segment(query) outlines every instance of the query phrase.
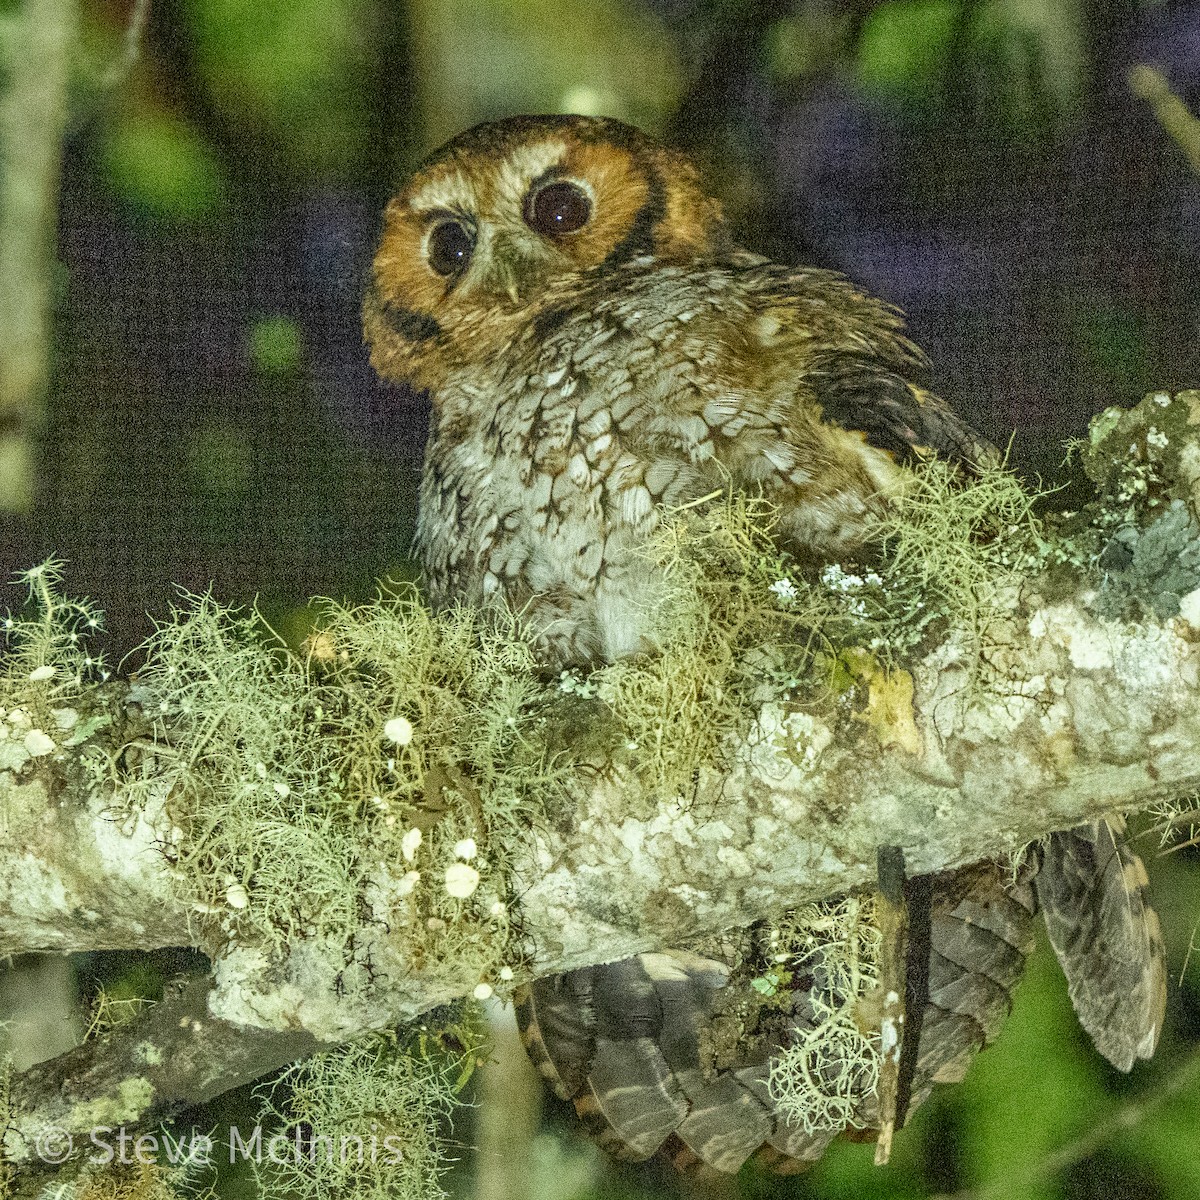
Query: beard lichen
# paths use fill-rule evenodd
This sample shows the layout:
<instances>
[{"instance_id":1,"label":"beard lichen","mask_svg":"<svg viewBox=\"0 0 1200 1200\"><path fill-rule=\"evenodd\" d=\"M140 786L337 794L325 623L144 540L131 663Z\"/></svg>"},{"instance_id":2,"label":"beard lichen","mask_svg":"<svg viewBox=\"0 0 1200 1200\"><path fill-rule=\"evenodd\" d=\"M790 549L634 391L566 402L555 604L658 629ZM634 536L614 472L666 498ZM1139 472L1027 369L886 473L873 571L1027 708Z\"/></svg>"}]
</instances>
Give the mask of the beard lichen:
<instances>
[{"instance_id":1,"label":"beard lichen","mask_svg":"<svg viewBox=\"0 0 1200 1200\"><path fill-rule=\"evenodd\" d=\"M439 1139L439 1125L448 1118L479 1057L479 1039L467 1026L455 1025L453 1038L445 1030L434 1036L423 1026L403 1041L394 1033L377 1033L291 1066L271 1086L256 1133L261 1142L253 1156L259 1196L264 1200L311 1200L334 1195L354 1196L358 1200L438 1200L445 1195L439 1183L447 1163Z\"/></svg>"},{"instance_id":2,"label":"beard lichen","mask_svg":"<svg viewBox=\"0 0 1200 1200\"><path fill-rule=\"evenodd\" d=\"M354 607L319 601L315 629L300 652L289 650L260 617L223 608L210 597L186 597L150 638L136 684L137 699L154 728L151 770L131 779L120 763L112 769L128 803L167 793L172 829L163 847L196 910L226 938L282 947L291 937L317 935L349 943L366 918L405 932L413 963L474 962L482 984L518 959L509 915L513 863L535 824L573 806L571 782L579 768L633 770L655 802L686 794L699 767L726 768L766 704L827 713L874 728L881 741L913 744L903 665L938 625L958 631L980 654L1037 531L1028 494L1003 470L964 481L936 462L920 468L873 528L857 564L804 565L775 545L771 505L734 493L668 516L644 553L664 582L659 606L646 616L654 651L577 674L547 678L519 621L500 610L430 612L412 588ZM26 759L67 740L48 730L79 718L65 711L99 661L81 645L81 634L100 623L86 603L61 599L59 565L51 562L25 577L38 611L8 622L9 648L0 685L5 744Z\"/></svg>"},{"instance_id":3,"label":"beard lichen","mask_svg":"<svg viewBox=\"0 0 1200 1200\"><path fill-rule=\"evenodd\" d=\"M1200 845L1200 791L1194 790L1186 794L1158 801L1146 811L1152 822L1147 832L1158 833L1161 854L1174 853L1184 849Z\"/></svg>"},{"instance_id":4,"label":"beard lichen","mask_svg":"<svg viewBox=\"0 0 1200 1200\"><path fill-rule=\"evenodd\" d=\"M195 1166L163 1166L138 1154L132 1162L89 1166L72 1187L63 1192L73 1200L179 1200L183 1197L205 1197L211 1193L193 1185Z\"/></svg>"},{"instance_id":5,"label":"beard lichen","mask_svg":"<svg viewBox=\"0 0 1200 1200\"><path fill-rule=\"evenodd\" d=\"M617 742L647 785L661 796L684 793L699 766L726 766L731 748L743 741L764 704L779 703L855 717L875 728L884 744L916 745L911 713L897 699L912 683L904 668L935 635L956 637L973 682L988 682L988 652L1004 637L1014 595L1024 574L1036 568L1043 541L1032 495L1003 468L985 468L969 479L936 461L915 468L902 491L874 521L855 561L814 566L791 556L774 541L775 510L765 500L734 494L668 516L646 549L647 567L664 578L658 606L644 617L655 652L608 664L583 677L572 675L563 681L566 691L601 701L620 726Z\"/></svg>"},{"instance_id":6,"label":"beard lichen","mask_svg":"<svg viewBox=\"0 0 1200 1200\"><path fill-rule=\"evenodd\" d=\"M706 952L731 962L730 982L716 994L713 1018L700 1034L701 1068L709 1075L719 1069L737 1070L751 1064L765 1064L767 1089L780 1114L807 1133L836 1133L849 1126L866 1126L872 1115L871 1101L879 1071L878 1031L868 1014L878 988L878 964L881 937L874 920L874 901L870 895L853 894L805 905L742 936L705 945Z\"/></svg>"},{"instance_id":7,"label":"beard lichen","mask_svg":"<svg viewBox=\"0 0 1200 1200\"><path fill-rule=\"evenodd\" d=\"M125 795L136 804L141 789L169 789L168 812L174 827L166 852L194 907L229 940L282 947L297 936L331 939L352 958L355 933L365 924L385 928L405 943L414 968L447 962L482 981L494 980L517 957L509 911L511 862L562 773L548 758L538 730L538 680L529 645L515 625L457 609L434 616L409 589L354 608L323 602L317 629L300 653L289 651L259 616L225 610L210 597L190 597L150 639L138 681L155 718L160 767L155 780L125 784Z\"/></svg>"},{"instance_id":8,"label":"beard lichen","mask_svg":"<svg viewBox=\"0 0 1200 1200\"><path fill-rule=\"evenodd\" d=\"M619 723L626 757L651 790L666 798L686 790L695 769L722 761L730 735L745 731L755 711L762 655L774 652L783 663L803 664L820 613L780 607L770 588L786 572L786 560L771 542L772 511L765 503L734 494L705 509L681 513L664 523L646 549L646 570L660 572L664 582L659 606L645 615L647 634L655 652L619 660L595 670L587 682Z\"/></svg>"},{"instance_id":9,"label":"beard lichen","mask_svg":"<svg viewBox=\"0 0 1200 1200\"><path fill-rule=\"evenodd\" d=\"M878 986L877 967L881 938L874 920L874 907L870 896L850 895L835 900L812 903L794 911L772 929L771 946L775 970L804 994L803 1019L794 1021L787 1046L771 1058L768 1087L781 1112L810 1132L861 1124L863 1100L873 1094L879 1070L878 1034L861 1019L860 1008Z\"/></svg>"},{"instance_id":10,"label":"beard lichen","mask_svg":"<svg viewBox=\"0 0 1200 1200\"><path fill-rule=\"evenodd\" d=\"M913 646L912 634L923 633L931 620L942 620L954 630L966 633L977 653L984 650L994 629L1010 610L1013 584L1037 566L1042 538L1041 524L1033 510L1038 495L1029 491L1004 467L983 467L977 475L965 480L945 463L933 461L914 469L904 488L872 525L870 538L879 548L881 567L892 600L885 610L881 642L894 650Z\"/></svg>"},{"instance_id":11,"label":"beard lichen","mask_svg":"<svg viewBox=\"0 0 1200 1200\"><path fill-rule=\"evenodd\" d=\"M5 650L0 659L0 770L18 771L65 748L78 746L111 720L103 705L83 705L89 685L109 678L102 656L90 650L90 638L103 629L101 614L86 600L67 597L62 593L62 563L53 559L16 576L27 591L28 603L22 611L0 616L0 645Z\"/></svg>"}]
</instances>

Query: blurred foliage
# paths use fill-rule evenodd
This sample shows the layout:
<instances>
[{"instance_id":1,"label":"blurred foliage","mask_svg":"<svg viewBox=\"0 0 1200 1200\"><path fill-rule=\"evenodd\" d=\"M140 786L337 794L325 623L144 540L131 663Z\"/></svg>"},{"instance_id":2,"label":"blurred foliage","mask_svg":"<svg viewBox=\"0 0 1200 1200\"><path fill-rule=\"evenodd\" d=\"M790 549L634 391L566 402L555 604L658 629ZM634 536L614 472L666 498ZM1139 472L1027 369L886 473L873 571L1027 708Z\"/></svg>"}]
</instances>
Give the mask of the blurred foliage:
<instances>
[{"instance_id":1,"label":"blurred foliage","mask_svg":"<svg viewBox=\"0 0 1200 1200\"><path fill-rule=\"evenodd\" d=\"M794 85L807 77L814 77L845 51L851 37L851 20L848 11L805 5L768 25L762 45L764 71L776 84Z\"/></svg>"},{"instance_id":2,"label":"blurred foliage","mask_svg":"<svg viewBox=\"0 0 1200 1200\"><path fill-rule=\"evenodd\" d=\"M969 0L892 0L873 9L862 28L856 61L857 78L866 89L901 103L945 106L953 98L969 92L973 107L996 123L995 133L1039 138L1052 130L1077 102L1085 63L1078 39L1079 17L1073 0L1038 3L1028 0L995 0L982 4Z\"/></svg>"},{"instance_id":3,"label":"blurred foliage","mask_svg":"<svg viewBox=\"0 0 1200 1200\"><path fill-rule=\"evenodd\" d=\"M348 174L361 155L366 126L365 97L360 86L361 64L375 33L376 8L362 0L185 0L183 9L194 44L197 63L215 105L227 121L255 127L258 135L278 144L279 162L302 174L319 180Z\"/></svg>"},{"instance_id":4,"label":"blurred foliage","mask_svg":"<svg viewBox=\"0 0 1200 1200\"><path fill-rule=\"evenodd\" d=\"M1087 59L1082 40L1084 16L1083 0L993 0L982 7L976 26L978 36L985 45L992 45L1001 69L1008 68L1011 88L1017 93L1018 107L1028 108L1049 98L1054 107L1054 115L1061 117L1070 113L1079 101L1083 90Z\"/></svg>"},{"instance_id":5,"label":"blurred foliage","mask_svg":"<svg viewBox=\"0 0 1200 1200\"><path fill-rule=\"evenodd\" d=\"M283 316L275 316L254 321L249 331L249 351L252 362L258 371L265 374L284 374L297 372L301 364L302 348L302 336L299 326L295 321Z\"/></svg>"},{"instance_id":6,"label":"blurred foliage","mask_svg":"<svg viewBox=\"0 0 1200 1200\"><path fill-rule=\"evenodd\" d=\"M947 63L959 21L961 5L949 0L893 0L874 9L863 27L857 61L858 76L867 87L907 94L934 87Z\"/></svg>"},{"instance_id":7,"label":"blurred foliage","mask_svg":"<svg viewBox=\"0 0 1200 1200\"><path fill-rule=\"evenodd\" d=\"M211 216L218 210L226 190L222 168L202 134L175 115L150 108L122 112L112 124L102 151L107 180L123 199L152 217L185 221Z\"/></svg>"},{"instance_id":8,"label":"blurred foliage","mask_svg":"<svg viewBox=\"0 0 1200 1200\"><path fill-rule=\"evenodd\" d=\"M566 7L558 0L414 0L411 6L423 121L430 146L477 122L516 112L582 112L614 116L653 129L659 129L682 92L679 65L668 32L647 8L629 0L598 0Z\"/></svg>"}]
</instances>

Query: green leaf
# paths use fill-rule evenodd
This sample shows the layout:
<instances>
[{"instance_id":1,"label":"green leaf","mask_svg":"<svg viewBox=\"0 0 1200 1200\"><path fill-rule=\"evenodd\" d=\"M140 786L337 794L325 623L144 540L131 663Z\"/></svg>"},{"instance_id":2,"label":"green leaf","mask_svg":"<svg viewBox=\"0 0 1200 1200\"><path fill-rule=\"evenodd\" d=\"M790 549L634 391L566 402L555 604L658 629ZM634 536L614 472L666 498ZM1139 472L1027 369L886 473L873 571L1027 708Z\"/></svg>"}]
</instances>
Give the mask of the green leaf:
<instances>
[{"instance_id":1,"label":"green leaf","mask_svg":"<svg viewBox=\"0 0 1200 1200\"><path fill-rule=\"evenodd\" d=\"M874 10L864 24L860 38L857 73L864 86L884 91L915 92L927 88L946 59L959 15L959 6L949 0L895 0Z\"/></svg>"},{"instance_id":2,"label":"green leaf","mask_svg":"<svg viewBox=\"0 0 1200 1200\"><path fill-rule=\"evenodd\" d=\"M110 132L102 152L104 169L111 185L128 202L152 216L177 221L192 221L213 214L222 204L225 186L220 166L203 137L183 121L156 111L140 111L122 115Z\"/></svg>"},{"instance_id":3,"label":"green leaf","mask_svg":"<svg viewBox=\"0 0 1200 1200\"><path fill-rule=\"evenodd\" d=\"M248 338L250 358L256 369L265 374L277 375L294 373L300 364L303 348L300 329L294 321L286 317L276 316L258 320L251 325Z\"/></svg>"}]
</instances>

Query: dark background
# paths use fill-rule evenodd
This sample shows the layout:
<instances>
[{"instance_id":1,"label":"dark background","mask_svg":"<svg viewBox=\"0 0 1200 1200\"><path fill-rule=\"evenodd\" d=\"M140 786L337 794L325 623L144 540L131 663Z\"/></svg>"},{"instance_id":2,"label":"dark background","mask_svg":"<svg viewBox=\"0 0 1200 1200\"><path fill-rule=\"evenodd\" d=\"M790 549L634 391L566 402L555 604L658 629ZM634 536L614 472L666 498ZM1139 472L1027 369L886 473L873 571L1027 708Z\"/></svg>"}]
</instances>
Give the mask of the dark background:
<instances>
[{"instance_id":1,"label":"dark background","mask_svg":"<svg viewBox=\"0 0 1200 1200\"><path fill-rule=\"evenodd\" d=\"M25 516L0 515L0 572L26 567L53 553L69 560L68 585L105 609L115 656L137 646L180 586L259 605L285 635L304 629L308 596L367 597L379 576L411 574L408 556L426 414L424 398L378 384L362 348L357 306L379 214L391 188L422 153L471 123L520 111L590 111L625 118L687 148L701 160L748 246L782 259L834 266L908 311L913 334L934 359L934 383L1031 476L1066 485L1060 504L1077 494L1062 464L1064 444L1103 406L1133 404L1146 390L1200 385L1200 179L1126 77L1134 63L1155 63L1194 112L1200 104L1200 5L1179 3L932 0L770 3L745 0L412 0L154 0L136 64L108 81L130 15L127 0L86 0L64 148L51 397L38 448L35 508ZM743 1180L745 1196L912 1197L992 1180L998 1197L1200 1197L1200 1091L1188 1091L1081 1163L1033 1184L1001 1182L1085 1130L1129 1093L1153 1093L1198 1030L1194 970L1174 992L1159 1060L1127 1080L1106 1069L1078 1031L1051 958L1036 959L1009 1027L960 1088L941 1096L900 1140L892 1168L870 1168L870 1147L838 1146L809 1177L777 1184ZM1180 854L1151 865L1177 976L1200 908L1194 871ZM576 1191L554 1149L531 1196L625 1196L658 1185L651 1171L608 1176L589 1158Z\"/></svg>"}]
</instances>

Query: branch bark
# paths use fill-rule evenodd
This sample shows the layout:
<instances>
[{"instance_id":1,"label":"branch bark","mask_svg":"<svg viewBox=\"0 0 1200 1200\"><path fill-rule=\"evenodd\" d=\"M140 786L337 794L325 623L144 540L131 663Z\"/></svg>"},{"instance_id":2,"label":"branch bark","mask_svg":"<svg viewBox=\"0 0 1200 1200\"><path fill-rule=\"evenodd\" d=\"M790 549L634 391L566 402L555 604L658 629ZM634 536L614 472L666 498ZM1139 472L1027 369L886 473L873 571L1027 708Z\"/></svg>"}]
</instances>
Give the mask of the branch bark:
<instances>
[{"instance_id":1,"label":"branch bark","mask_svg":"<svg viewBox=\"0 0 1200 1200\"><path fill-rule=\"evenodd\" d=\"M568 785L572 806L535 830L516 854L512 882L531 975L540 975L693 941L802 903L871 884L879 845L902 846L910 874L937 872L1017 850L1031 840L1114 810L1138 809L1200 788L1200 545L1194 515L1176 526L1177 544L1148 586L1146 606L1172 615L1112 615L1117 575L1136 575L1130 564L1072 566L1062 532L1056 582L1048 576L1011 589L1003 633L990 653L988 687L972 686L972 655L953 637L927 651L912 667L912 696L873 693L867 710L842 723L781 703L767 703L725 770L701 770L688 797L635 796L633 778L616 768L582 773ZM452 957L417 963L392 889L363 897L352 947L314 935L276 946L238 940L230 925L181 891L169 851L177 842L167 785L155 789L155 759L141 761L136 801L119 778L83 769L89 755L119 762L131 738L122 717L131 697L120 685L90 699L109 721L73 749L32 756L0 773L0 953L195 946L213 961L213 979L127 1028L18 1079L15 1127L7 1140L9 1158L26 1162L50 1125L79 1135L95 1122L99 1100L108 1124L147 1122L175 1104L198 1101L309 1050L400 1023L477 987L479 970ZM1157 497L1153 513L1195 512L1200 486L1200 392L1148 399L1136 412L1100 417L1088 466L1116 509L1131 466L1155 459L1154 484L1175 489ZM1114 518L1101 558L1115 545L1129 549L1137 517ZM155 1076L146 1056L186 1065ZM1164 579L1185 580L1166 601L1158 584ZM378 862L382 875L403 864Z\"/></svg>"},{"instance_id":2,"label":"branch bark","mask_svg":"<svg viewBox=\"0 0 1200 1200\"><path fill-rule=\"evenodd\" d=\"M17 1118L4 1144L10 1162L29 1163L33 1171L22 1181L23 1189L52 1167L99 1152L90 1139L94 1131L137 1130L151 1126L177 1108L201 1103L323 1048L306 1032L266 1031L214 1019L208 1011L209 980L194 977L175 995L154 1006L133 1027L116 1029L17 1076L8 1099ZM78 1155L66 1152L72 1142L78 1142Z\"/></svg>"}]
</instances>

